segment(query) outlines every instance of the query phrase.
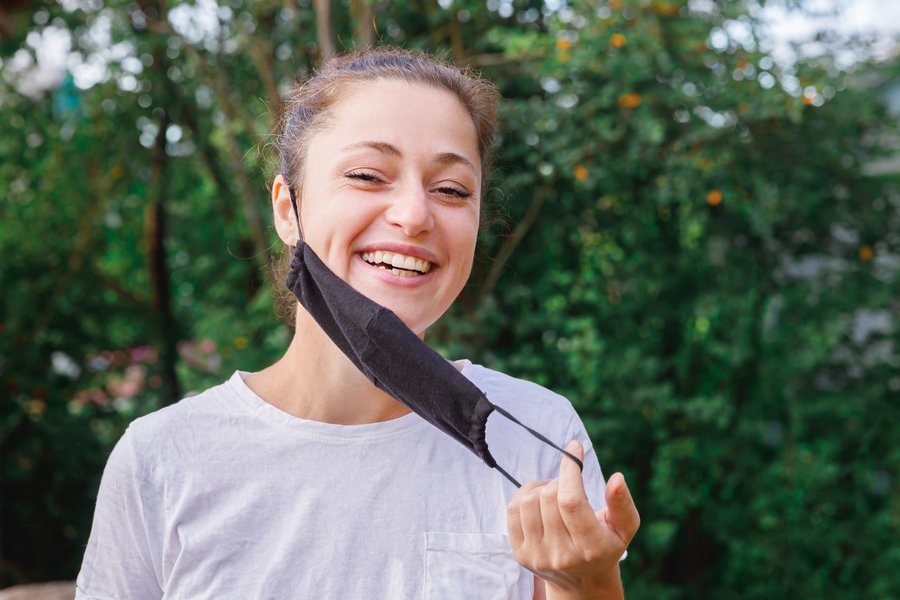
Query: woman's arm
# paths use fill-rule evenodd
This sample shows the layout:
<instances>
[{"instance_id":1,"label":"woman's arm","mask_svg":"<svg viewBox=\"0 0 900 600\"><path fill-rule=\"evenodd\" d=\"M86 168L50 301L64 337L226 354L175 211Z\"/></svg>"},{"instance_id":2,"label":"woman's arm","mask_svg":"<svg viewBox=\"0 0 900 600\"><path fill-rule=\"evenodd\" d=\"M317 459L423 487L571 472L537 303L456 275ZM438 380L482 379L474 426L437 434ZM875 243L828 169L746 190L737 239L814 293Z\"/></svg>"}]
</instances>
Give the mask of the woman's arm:
<instances>
[{"instance_id":1,"label":"woman's arm","mask_svg":"<svg viewBox=\"0 0 900 600\"><path fill-rule=\"evenodd\" d=\"M570 597L563 592L551 593L548 596L548 584L542 579L535 574L534 593L533 600L559 600ZM608 590L600 592L596 597L599 598L624 599L624 592L619 572L617 567L615 574L611 580Z\"/></svg>"},{"instance_id":2,"label":"woman's arm","mask_svg":"<svg viewBox=\"0 0 900 600\"><path fill-rule=\"evenodd\" d=\"M563 457L560 465L559 478L548 482L540 481L528 483L519 490L508 506L508 522L509 538L516 560L545 582L547 600L618 599L624 597L617 563L640 525L640 518L622 474L613 474L606 486L605 495L607 507L595 513L588 501L579 467L567 457ZM584 452L580 443L571 441L566 450L581 458Z\"/></svg>"}]
</instances>

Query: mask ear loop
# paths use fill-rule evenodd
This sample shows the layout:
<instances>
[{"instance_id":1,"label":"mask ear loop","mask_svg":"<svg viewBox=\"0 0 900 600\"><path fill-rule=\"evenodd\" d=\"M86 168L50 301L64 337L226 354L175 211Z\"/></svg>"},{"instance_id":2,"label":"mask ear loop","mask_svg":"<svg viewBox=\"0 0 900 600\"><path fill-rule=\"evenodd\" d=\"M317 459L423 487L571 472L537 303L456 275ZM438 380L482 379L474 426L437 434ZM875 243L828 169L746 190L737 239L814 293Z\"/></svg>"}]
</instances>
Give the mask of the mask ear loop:
<instances>
[{"instance_id":1,"label":"mask ear loop","mask_svg":"<svg viewBox=\"0 0 900 600\"><path fill-rule=\"evenodd\" d=\"M494 410L511 421L517 424L538 439L548 445L554 448L575 462L583 473L584 466L582 461L571 453L562 448L539 432L524 424L511 414L499 406L494 405ZM496 467L499 472L518 488L522 485L498 465Z\"/></svg>"},{"instance_id":2,"label":"mask ear loop","mask_svg":"<svg viewBox=\"0 0 900 600\"><path fill-rule=\"evenodd\" d=\"M296 196L292 185L287 183L289 194L294 212L297 225L298 229L298 235L297 246L303 239L302 229L300 224L299 215L298 204L296 200Z\"/></svg>"}]
</instances>

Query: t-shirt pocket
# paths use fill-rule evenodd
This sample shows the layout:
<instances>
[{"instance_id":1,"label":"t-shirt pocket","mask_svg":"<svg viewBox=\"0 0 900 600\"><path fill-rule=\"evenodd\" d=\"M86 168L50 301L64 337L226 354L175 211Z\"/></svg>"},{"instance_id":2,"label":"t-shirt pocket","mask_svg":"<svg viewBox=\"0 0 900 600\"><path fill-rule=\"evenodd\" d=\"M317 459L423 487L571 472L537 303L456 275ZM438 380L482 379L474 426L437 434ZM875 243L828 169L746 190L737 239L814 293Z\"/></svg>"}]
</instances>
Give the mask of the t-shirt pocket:
<instances>
[{"instance_id":1,"label":"t-shirt pocket","mask_svg":"<svg viewBox=\"0 0 900 600\"><path fill-rule=\"evenodd\" d=\"M517 563L514 559L506 536L501 534L470 534L435 532L426 532L424 600L457 600L471 598L482 600L508 600L531 599L533 595L533 575Z\"/></svg>"}]
</instances>

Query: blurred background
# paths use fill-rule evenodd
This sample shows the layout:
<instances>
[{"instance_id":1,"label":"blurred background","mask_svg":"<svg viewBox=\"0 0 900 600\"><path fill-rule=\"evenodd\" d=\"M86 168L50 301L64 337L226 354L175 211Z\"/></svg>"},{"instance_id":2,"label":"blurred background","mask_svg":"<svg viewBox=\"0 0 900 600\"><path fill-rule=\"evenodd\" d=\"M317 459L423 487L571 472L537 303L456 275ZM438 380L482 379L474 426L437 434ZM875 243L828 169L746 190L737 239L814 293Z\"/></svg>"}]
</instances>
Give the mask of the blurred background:
<instances>
[{"instance_id":1,"label":"blurred background","mask_svg":"<svg viewBox=\"0 0 900 600\"><path fill-rule=\"evenodd\" d=\"M267 267L280 250L270 222L267 181L272 175L271 130L286 88L334 53L374 43L425 49L481 71L502 89L501 136L492 193L496 223L484 233L471 283L428 340L451 358L462 357L544 384L571 398L586 422L606 472L624 471L644 520L622 569L628 595L635 599L900 598L900 131L900 54L896 50L900 3L737 0L401 0L3 1L0 5L0 534L0 586L75 578L87 538L99 479L110 449L132 419L226 379L235 369L256 370L280 357L292 333L275 315Z\"/></svg>"}]
</instances>

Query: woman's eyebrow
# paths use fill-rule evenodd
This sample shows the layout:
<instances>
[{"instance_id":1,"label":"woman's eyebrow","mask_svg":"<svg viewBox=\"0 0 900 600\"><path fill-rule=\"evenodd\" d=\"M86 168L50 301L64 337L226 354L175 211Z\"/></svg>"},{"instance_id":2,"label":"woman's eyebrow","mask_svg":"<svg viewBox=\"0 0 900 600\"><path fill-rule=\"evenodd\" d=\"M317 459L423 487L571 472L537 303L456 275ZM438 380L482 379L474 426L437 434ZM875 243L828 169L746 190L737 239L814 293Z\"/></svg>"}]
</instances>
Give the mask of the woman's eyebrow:
<instances>
[{"instance_id":1,"label":"woman's eyebrow","mask_svg":"<svg viewBox=\"0 0 900 600\"><path fill-rule=\"evenodd\" d=\"M361 141L344 146L340 151L345 152L357 149L364 148L373 149L381 153L399 157L402 157L402 152L395 146L386 142L372 141ZM443 165L458 164L462 164L468 167L477 172L475 165L470 161L464 157L454 152L445 152L435 155L433 161Z\"/></svg>"},{"instance_id":2,"label":"woman's eyebrow","mask_svg":"<svg viewBox=\"0 0 900 600\"><path fill-rule=\"evenodd\" d=\"M468 167L474 171L476 171L476 169L472 162L457 153L449 152L444 152L436 155L434 160L440 164L444 165L457 164L462 164Z\"/></svg>"},{"instance_id":3,"label":"woman's eyebrow","mask_svg":"<svg viewBox=\"0 0 900 600\"><path fill-rule=\"evenodd\" d=\"M386 142L370 141L360 141L343 147L340 151L344 152L361 148L370 148L382 153L397 156L402 156L402 154L398 148Z\"/></svg>"}]
</instances>

